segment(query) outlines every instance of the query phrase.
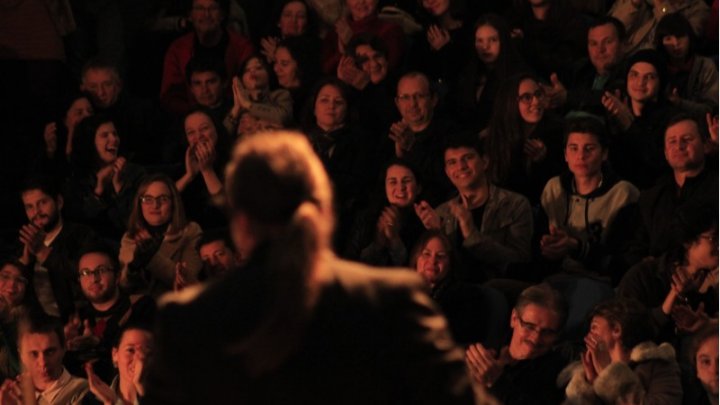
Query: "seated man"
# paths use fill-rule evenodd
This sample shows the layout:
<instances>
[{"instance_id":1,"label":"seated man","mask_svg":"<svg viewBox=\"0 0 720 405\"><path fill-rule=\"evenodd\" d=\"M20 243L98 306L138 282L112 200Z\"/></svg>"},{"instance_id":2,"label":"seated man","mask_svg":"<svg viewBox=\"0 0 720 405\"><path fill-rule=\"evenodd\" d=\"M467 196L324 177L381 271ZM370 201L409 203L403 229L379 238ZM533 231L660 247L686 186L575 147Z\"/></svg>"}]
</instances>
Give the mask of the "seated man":
<instances>
[{"instance_id":1,"label":"seated man","mask_svg":"<svg viewBox=\"0 0 720 405\"><path fill-rule=\"evenodd\" d=\"M231 106L226 99L227 83L227 75L222 61L211 58L195 57L188 62L185 72L186 81L192 96L192 104L204 107L211 112L216 122L222 122Z\"/></svg>"},{"instance_id":2,"label":"seated man","mask_svg":"<svg viewBox=\"0 0 720 405\"><path fill-rule=\"evenodd\" d=\"M64 349L65 343L62 325L59 319L43 315L25 319L20 323L18 341L18 349L22 363L28 374L26 378L31 379L35 394L34 402L32 399L23 399L23 392L20 381L7 379L0 388L0 396L3 400L3 404L18 405L24 403L32 403L54 405L81 404L88 390L88 382L84 379L72 376L63 366Z\"/></svg>"},{"instance_id":3,"label":"seated man","mask_svg":"<svg viewBox=\"0 0 720 405\"><path fill-rule=\"evenodd\" d=\"M200 256L204 264L199 277L200 280L211 280L222 276L241 267L244 261L239 252L235 252L232 247L233 245L226 229L217 229L215 230L204 231L198 243L198 248Z\"/></svg>"},{"instance_id":4,"label":"seated man","mask_svg":"<svg viewBox=\"0 0 720 405\"><path fill-rule=\"evenodd\" d=\"M95 372L104 380L109 381L113 375L113 368L110 359L111 350L124 326L130 324L151 325L154 319L155 301L148 295L129 295L120 291L118 281L119 265L117 261L117 253L102 245L87 248L80 256L78 264L78 276L83 295L89 304L79 308L78 313L65 325L66 346L70 360L65 363L77 374L82 373L82 363L90 359L99 359L94 365Z\"/></svg>"},{"instance_id":5,"label":"seated man","mask_svg":"<svg viewBox=\"0 0 720 405\"><path fill-rule=\"evenodd\" d=\"M556 388L555 381L557 375L566 363L557 352L551 350L562 330L567 312L567 305L561 295L546 284L539 284L527 288L521 293L511 314L510 323L512 334L509 344L496 351L479 343L470 345L466 351L466 361L470 375L474 383L485 387L504 404L559 404L562 400L562 392Z\"/></svg>"},{"instance_id":6,"label":"seated man","mask_svg":"<svg viewBox=\"0 0 720 405\"><path fill-rule=\"evenodd\" d=\"M223 28L225 19L228 14L229 2L225 0L192 0L188 18L193 27L193 31L175 40L170 46L165 56L160 95L160 102L165 109L173 114L183 115L191 109L191 100L188 87L185 80L185 69L191 57L198 56L215 58L224 62L227 72L238 72L242 64L253 52L253 45L247 38L230 30Z\"/></svg>"},{"instance_id":7,"label":"seated man","mask_svg":"<svg viewBox=\"0 0 720 405\"><path fill-rule=\"evenodd\" d=\"M569 171L562 175L552 178L547 184L541 196L541 203L549 225L548 231L541 239L541 253L546 259L559 264L560 269L552 268L553 272L561 269L565 273L582 274L594 277L600 276L610 281L611 260L620 249L625 232L618 230L629 221L615 220L624 207L637 201L639 192L631 183L619 179L606 164L608 153L608 137L602 124L594 118L580 118L568 122L565 132L565 158ZM620 274L613 278L619 282Z\"/></svg>"},{"instance_id":8,"label":"seated man","mask_svg":"<svg viewBox=\"0 0 720 405\"><path fill-rule=\"evenodd\" d=\"M49 315L58 316L65 322L75 310L76 293L79 289L74 264L77 260L80 250L95 238L93 230L86 226L63 221L61 213L64 201L59 190L53 181L43 178L28 179L21 191L22 200L29 223L20 228L20 240L24 246L19 261L29 269L29 293L36 296L42 309Z\"/></svg>"},{"instance_id":9,"label":"seated man","mask_svg":"<svg viewBox=\"0 0 720 405\"><path fill-rule=\"evenodd\" d=\"M565 381L572 376L566 390L566 394L571 403L593 403L599 399L604 403L680 404L683 397L681 382L680 369L676 361L674 348L669 343L663 343L659 346L652 342L652 330L647 321L649 316L647 309L640 302L630 299L617 298L597 305L591 314L590 330L585 338L586 350L582 355L581 362L576 363L563 372L559 379Z\"/></svg>"},{"instance_id":10,"label":"seated man","mask_svg":"<svg viewBox=\"0 0 720 405\"><path fill-rule=\"evenodd\" d=\"M483 281L490 278L506 277L509 265L529 263L531 254L531 238L533 231L533 221L531 209L527 199L521 195L495 186L490 181L486 173L490 158L485 154L482 143L474 137L457 136L447 141L444 150L445 173L457 190L458 195L437 207L435 212L426 201L419 202L415 208L418 215L427 229L443 229L453 242L465 266L465 274L461 278L472 281Z\"/></svg>"}]
</instances>

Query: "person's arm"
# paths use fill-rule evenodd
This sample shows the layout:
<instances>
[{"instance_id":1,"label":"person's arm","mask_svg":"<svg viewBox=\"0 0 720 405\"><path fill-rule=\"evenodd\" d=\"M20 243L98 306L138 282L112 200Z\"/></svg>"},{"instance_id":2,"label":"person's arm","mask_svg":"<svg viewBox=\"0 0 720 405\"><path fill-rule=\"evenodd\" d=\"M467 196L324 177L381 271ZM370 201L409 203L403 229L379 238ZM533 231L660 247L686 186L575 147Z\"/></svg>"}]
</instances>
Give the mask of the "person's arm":
<instances>
[{"instance_id":1,"label":"person's arm","mask_svg":"<svg viewBox=\"0 0 720 405\"><path fill-rule=\"evenodd\" d=\"M250 113L257 118L268 121L280 123L286 123L290 121L293 115L293 102L291 94L286 89L278 89L270 93L270 100L267 102L251 102L249 109Z\"/></svg>"}]
</instances>

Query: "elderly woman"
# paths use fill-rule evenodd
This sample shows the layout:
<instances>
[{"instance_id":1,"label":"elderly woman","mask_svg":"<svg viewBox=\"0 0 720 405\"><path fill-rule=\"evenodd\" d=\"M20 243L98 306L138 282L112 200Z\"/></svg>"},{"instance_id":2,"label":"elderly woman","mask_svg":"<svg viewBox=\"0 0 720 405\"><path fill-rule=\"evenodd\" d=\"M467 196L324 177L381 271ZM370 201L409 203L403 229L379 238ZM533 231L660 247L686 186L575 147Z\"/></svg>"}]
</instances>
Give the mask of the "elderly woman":
<instances>
[{"instance_id":1,"label":"elderly woman","mask_svg":"<svg viewBox=\"0 0 720 405\"><path fill-rule=\"evenodd\" d=\"M197 243L203 232L198 224L186 220L183 204L174 183L166 175L154 175L146 177L138 188L127 230L121 241L119 259L121 267L120 284L131 290L142 291L156 297L173 289L177 283L185 284L195 281L202 266L202 262L196 249Z\"/></svg>"}]
</instances>

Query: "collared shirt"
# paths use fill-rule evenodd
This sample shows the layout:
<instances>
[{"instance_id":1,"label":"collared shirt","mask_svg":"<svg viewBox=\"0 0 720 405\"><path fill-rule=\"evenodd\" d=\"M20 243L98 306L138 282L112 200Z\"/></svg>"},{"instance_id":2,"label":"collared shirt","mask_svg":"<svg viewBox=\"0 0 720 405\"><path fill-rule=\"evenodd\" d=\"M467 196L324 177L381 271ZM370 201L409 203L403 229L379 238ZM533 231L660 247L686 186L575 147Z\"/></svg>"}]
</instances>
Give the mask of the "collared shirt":
<instances>
[{"instance_id":1,"label":"collared shirt","mask_svg":"<svg viewBox=\"0 0 720 405\"><path fill-rule=\"evenodd\" d=\"M36 391L36 399L38 405L47 405L60 404L60 400L65 401L75 397L80 398L84 395L83 391L87 392L87 383L83 384L80 378L74 377L63 367L62 373L56 381L43 391ZM70 391L78 391L74 394Z\"/></svg>"}]
</instances>

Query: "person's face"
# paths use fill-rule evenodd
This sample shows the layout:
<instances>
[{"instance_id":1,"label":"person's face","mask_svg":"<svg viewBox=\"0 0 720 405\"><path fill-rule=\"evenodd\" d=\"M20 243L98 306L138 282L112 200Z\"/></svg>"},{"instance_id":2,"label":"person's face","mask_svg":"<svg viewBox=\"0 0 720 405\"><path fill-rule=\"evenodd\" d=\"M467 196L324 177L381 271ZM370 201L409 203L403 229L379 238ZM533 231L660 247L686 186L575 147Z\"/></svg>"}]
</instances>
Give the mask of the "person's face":
<instances>
[{"instance_id":1,"label":"person's face","mask_svg":"<svg viewBox=\"0 0 720 405\"><path fill-rule=\"evenodd\" d=\"M298 66L297 62L286 48L282 47L277 47L275 54L275 62L273 66L274 71L278 79L279 86L286 88L294 88L300 85L298 74Z\"/></svg>"},{"instance_id":2,"label":"person's face","mask_svg":"<svg viewBox=\"0 0 720 405\"><path fill-rule=\"evenodd\" d=\"M74 129L79 122L83 119L93 114L93 110L92 105L88 99L84 97L80 97L73 102L67 110L64 122L66 127L70 130Z\"/></svg>"},{"instance_id":3,"label":"person's face","mask_svg":"<svg viewBox=\"0 0 720 405\"><path fill-rule=\"evenodd\" d=\"M570 133L567 142L565 149L565 157L568 167L575 177L587 177L599 174L601 170L602 163L607 157L607 153L602 147L598 141L596 136L588 133Z\"/></svg>"},{"instance_id":4,"label":"person's face","mask_svg":"<svg viewBox=\"0 0 720 405\"><path fill-rule=\"evenodd\" d=\"M89 69L83 77L81 89L90 93L93 97L98 107L103 108L107 108L113 106L116 102L122 87L119 79L110 69Z\"/></svg>"},{"instance_id":5,"label":"person's face","mask_svg":"<svg viewBox=\"0 0 720 405\"><path fill-rule=\"evenodd\" d=\"M19 348L21 360L26 370L30 372L35 387L43 389L58 379L62 373L63 368L62 361L64 355L64 351L60 344L59 338L54 331L48 334L42 333L26 333L21 336L19 344Z\"/></svg>"},{"instance_id":6,"label":"person's face","mask_svg":"<svg viewBox=\"0 0 720 405\"><path fill-rule=\"evenodd\" d=\"M449 253L443 243L439 238L431 238L422 249L417 259L416 268L416 272L432 287L445 278L450 268L450 262Z\"/></svg>"},{"instance_id":7,"label":"person's face","mask_svg":"<svg viewBox=\"0 0 720 405\"><path fill-rule=\"evenodd\" d=\"M116 295L117 289L117 284L112 262L105 254L98 252L93 252L85 254L81 257L78 263L80 285L83 293L90 303L104 303L109 301Z\"/></svg>"},{"instance_id":8,"label":"person's face","mask_svg":"<svg viewBox=\"0 0 720 405\"><path fill-rule=\"evenodd\" d=\"M285 5L281 13L278 25L282 37L290 37L302 35L306 30L308 19L306 5L300 1L293 1Z\"/></svg>"},{"instance_id":9,"label":"person's face","mask_svg":"<svg viewBox=\"0 0 720 405\"><path fill-rule=\"evenodd\" d=\"M597 71L604 73L616 65L621 56L621 45L614 25L610 23L592 28L588 32L588 52L590 60Z\"/></svg>"},{"instance_id":10,"label":"person's face","mask_svg":"<svg viewBox=\"0 0 720 405\"><path fill-rule=\"evenodd\" d=\"M22 274L21 269L11 264L6 264L0 271L0 295L5 304L10 307L14 307L20 304L24 298L28 281Z\"/></svg>"},{"instance_id":11,"label":"person's face","mask_svg":"<svg viewBox=\"0 0 720 405\"><path fill-rule=\"evenodd\" d=\"M683 60L688 56L690 45L690 41L687 35L678 37L674 35L667 35L662 38L662 43L667 53L672 59Z\"/></svg>"},{"instance_id":12,"label":"person's face","mask_svg":"<svg viewBox=\"0 0 720 405\"><path fill-rule=\"evenodd\" d=\"M246 65L242 77L242 82L245 88L251 90L262 90L267 88L269 84L268 73L265 67L258 58L252 58Z\"/></svg>"},{"instance_id":13,"label":"person's face","mask_svg":"<svg viewBox=\"0 0 720 405\"><path fill-rule=\"evenodd\" d=\"M350 12L352 19L358 21L368 17L374 13L378 2L378 0L346 0L346 3Z\"/></svg>"},{"instance_id":14,"label":"person's face","mask_svg":"<svg viewBox=\"0 0 720 405\"><path fill-rule=\"evenodd\" d=\"M536 124L542 120L545 108L544 103L545 99L544 94L538 83L531 79L522 80L518 88L518 107L520 115L523 121L528 124Z\"/></svg>"},{"instance_id":15,"label":"person's face","mask_svg":"<svg viewBox=\"0 0 720 405\"><path fill-rule=\"evenodd\" d=\"M108 122L100 125L97 130L95 136L95 145L99 160L103 164L111 164L117 159L120 142L120 139L117 133L114 123Z\"/></svg>"},{"instance_id":16,"label":"person's face","mask_svg":"<svg viewBox=\"0 0 720 405\"><path fill-rule=\"evenodd\" d=\"M560 318L554 311L544 307L533 304L527 304L520 314L515 308L512 312L510 325L513 331L509 347L510 355L517 360L524 360L536 358L548 352L557 339L560 332Z\"/></svg>"},{"instance_id":17,"label":"person's face","mask_svg":"<svg viewBox=\"0 0 720 405\"><path fill-rule=\"evenodd\" d=\"M448 11L450 4L450 0L422 0L422 4L426 11L435 16L440 16L444 14Z\"/></svg>"},{"instance_id":18,"label":"person's face","mask_svg":"<svg viewBox=\"0 0 720 405\"><path fill-rule=\"evenodd\" d=\"M705 161L705 153L706 145L699 134L699 130L696 123L691 120L683 120L667 128L665 135L664 146L665 157L668 163L673 170L680 171L698 169L702 167Z\"/></svg>"},{"instance_id":19,"label":"person's face","mask_svg":"<svg viewBox=\"0 0 720 405\"><path fill-rule=\"evenodd\" d=\"M238 267L239 263L235 254L234 254L223 240L216 240L202 245L199 250L200 257L206 265L212 276L217 276L228 272Z\"/></svg>"},{"instance_id":20,"label":"person's face","mask_svg":"<svg viewBox=\"0 0 720 405\"><path fill-rule=\"evenodd\" d=\"M185 131L188 143L190 146L194 146L199 143L202 143L210 145L214 145L217 140L217 135L215 126L211 118L202 112L198 112L188 116L185 121Z\"/></svg>"},{"instance_id":21,"label":"person's face","mask_svg":"<svg viewBox=\"0 0 720 405\"><path fill-rule=\"evenodd\" d=\"M192 23L194 29L200 35L208 33L216 32L221 29L221 24L224 17L219 4L214 0L193 0L189 19Z\"/></svg>"},{"instance_id":22,"label":"person's face","mask_svg":"<svg viewBox=\"0 0 720 405\"><path fill-rule=\"evenodd\" d=\"M706 269L713 270L718 267L718 232L715 230L709 230L699 235L697 239L691 243L687 249L687 257L688 265L698 269Z\"/></svg>"},{"instance_id":23,"label":"person's face","mask_svg":"<svg viewBox=\"0 0 720 405\"><path fill-rule=\"evenodd\" d=\"M219 75L216 72L209 71L205 72L196 72L192 73L190 81L190 90L197 103L202 106L211 108L217 106L222 102L223 92L223 84Z\"/></svg>"},{"instance_id":24,"label":"person's face","mask_svg":"<svg viewBox=\"0 0 720 405\"><path fill-rule=\"evenodd\" d=\"M141 208L143 217L150 226L158 226L166 224L170 221L172 214L173 204L171 191L165 183L160 181L154 181L148 186L141 198Z\"/></svg>"},{"instance_id":25,"label":"person's face","mask_svg":"<svg viewBox=\"0 0 720 405\"><path fill-rule=\"evenodd\" d=\"M590 328L588 334L594 338L596 342L603 344L607 349L611 349L622 343L621 342L621 331L619 327L610 323L606 318L599 316L594 316L591 321Z\"/></svg>"},{"instance_id":26,"label":"person's face","mask_svg":"<svg viewBox=\"0 0 720 405\"><path fill-rule=\"evenodd\" d=\"M134 380L136 371L141 372L147 357L151 356L153 348L153 340L152 336L149 332L138 329L129 329L124 332L120 341L118 347L112 349L112 360L117 366L119 377L121 382L129 382Z\"/></svg>"},{"instance_id":27,"label":"person's face","mask_svg":"<svg viewBox=\"0 0 720 405\"><path fill-rule=\"evenodd\" d=\"M395 206L403 208L408 206L414 202L419 192L419 188L414 173L408 168L401 165L391 165L386 172L385 185L386 195L389 203Z\"/></svg>"},{"instance_id":28,"label":"person's face","mask_svg":"<svg viewBox=\"0 0 720 405\"><path fill-rule=\"evenodd\" d=\"M26 215L29 221L46 232L50 231L59 223L60 213L63 203L62 197L58 195L57 200L39 189L32 189L23 192L21 196Z\"/></svg>"},{"instance_id":29,"label":"person's face","mask_svg":"<svg viewBox=\"0 0 720 405\"><path fill-rule=\"evenodd\" d=\"M333 85L328 84L321 88L317 96L315 104L315 112L316 122L319 127L326 131L336 129L344 124L347 110L347 104L340 90Z\"/></svg>"},{"instance_id":30,"label":"person's face","mask_svg":"<svg viewBox=\"0 0 720 405\"><path fill-rule=\"evenodd\" d=\"M460 190L472 189L481 185L485 177L485 173L488 165L488 160L478 154L475 149L467 147L460 147L458 148L449 148L444 152L445 173L456 188Z\"/></svg>"},{"instance_id":31,"label":"person's face","mask_svg":"<svg viewBox=\"0 0 720 405\"><path fill-rule=\"evenodd\" d=\"M644 62L636 62L630 69L627 76L627 92L631 99L636 102L646 102L656 99L660 89L660 80L656 68L651 64Z\"/></svg>"},{"instance_id":32,"label":"person's face","mask_svg":"<svg viewBox=\"0 0 720 405\"><path fill-rule=\"evenodd\" d=\"M358 45L355 51L358 63L364 72L369 75L371 82L375 84L379 83L386 78L388 71L388 62L385 56L368 45Z\"/></svg>"},{"instance_id":33,"label":"person's face","mask_svg":"<svg viewBox=\"0 0 720 405\"><path fill-rule=\"evenodd\" d=\"M705 340L699 347L695 357L697 377L703 385L713 396L717 397L719 392L718 385L718 336L714 336Z\"/></svg>"},{"instance_id":34,"label":"person's face","mask_svg":"<svg viewBox=\"0 0 720 405\"><path fill-rule=\"evenodd\" d=\"M495 28L489 25L482 25L475 31L475 48L480 59L485 65L491 65L495 63L499 56L501 48L499 33Z\"/></svg>"},{"instance_id":35,"label":"person's face","mask_svg":"<svg viewBox=\"0 0 720 405\"><path fill-rule=\"evenodd\" d=\"M424 125L431 121L437 100L435 96L431 94L429 84L426 79L422 77L415 76L402 78L398 84L396 101L396 105L402 117L404 122L412 126Z\"/></svg>"}]
</instances>

